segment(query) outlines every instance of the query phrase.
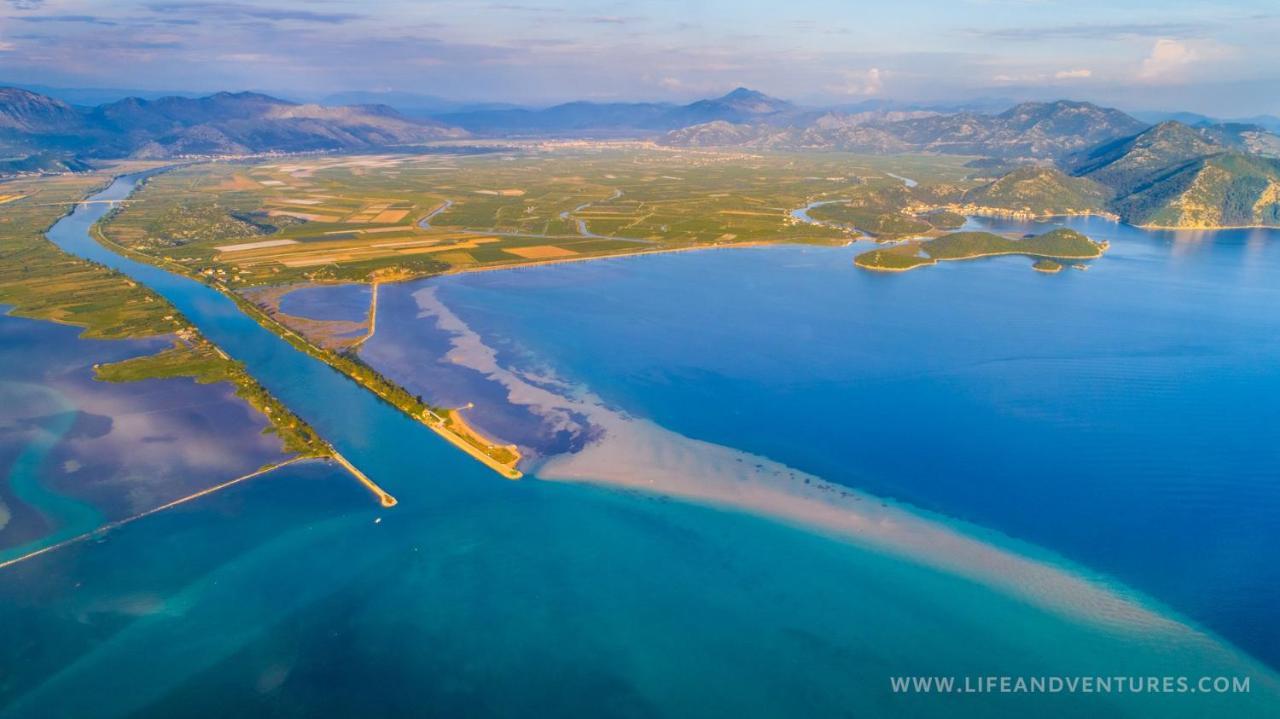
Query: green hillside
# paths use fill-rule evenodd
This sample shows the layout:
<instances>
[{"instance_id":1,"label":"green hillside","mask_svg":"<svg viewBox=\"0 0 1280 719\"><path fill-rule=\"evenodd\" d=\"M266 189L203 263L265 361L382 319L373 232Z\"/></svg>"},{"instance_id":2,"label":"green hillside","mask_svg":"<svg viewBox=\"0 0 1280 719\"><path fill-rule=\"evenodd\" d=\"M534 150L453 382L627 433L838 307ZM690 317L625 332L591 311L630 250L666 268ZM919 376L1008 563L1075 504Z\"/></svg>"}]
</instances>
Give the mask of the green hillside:
<instances>
[{"instance_id":1,"label":"green hillside","mask_svg":"<svg viewBox=\"0 0 1280 719\"><path fill-rule=\"evenodd\" d=\"M1169 120L1131 138L1097 148L1075 164L1076 179L1088 179L1106 186L1115 193L1109 205L1122 219L1133 224L1175 228L1204 228L1265 225L1280 225L1280 160L1245 151L1257 145L1256 138L1249 140L1241 129L1230 125L1194 128Z\"/></svg>"},{"instance_id":2,"label":"green hillside","mask_svg":"<svg viewBox=\"0 0 1280 719\"><path fill-rule=\"evenodd\" d=\"M855 257L855 266L865 269L883 271L903 271L944 261L964 260L999 255L1022 255L1039 258L1064 259L1092 259L1101 256L1106 247L1073 230L1060 228L1036 236L1014 239L988 232L958 232L945 235L932 240L906 242L887 248L871 250Z\"/></svg>"},{"instance_id":3,"label":"green hillside","mask_svg":"<svg viewBox=\"0 0 1280 719\"><path fill-rule=\"evenodd\" d=\"M1183 165L1158 182L1117 200L1114 207L1126 221L1142 225L1195 228L1267 225L1280 227L1280 161L1238 153L1229 153L1202 158Z\"/></svg>"},{"instance_id":4,"label":"green hillside","mask_svg":"<svg viewBox=\"0 0 1280 719\"><path fill-rule=\"evenodd\" d=\"M1074 163L1073 175L1087 178L1111 188L1117 196L1127 195L1162 180L1182 164L1226 150L1223 146L1211 141L1189 126L1170 120L1155 126L1133 137L1102 145L1088 152Z\"/></svg>"},{"instance_id":5,"label":"green hillside","mask_svg":"<svg viewBox=\"0 0 1280 719\"><path fill-rule=\"evenodd\" d=\"M1057 169L1045 167L1021 167L989 183L973 188L964 194L964 204L1027 213L1041 216L1103 211L1110 194L1108 188L1088 178L1069 176Z\"/></svg>"}]
</instances>

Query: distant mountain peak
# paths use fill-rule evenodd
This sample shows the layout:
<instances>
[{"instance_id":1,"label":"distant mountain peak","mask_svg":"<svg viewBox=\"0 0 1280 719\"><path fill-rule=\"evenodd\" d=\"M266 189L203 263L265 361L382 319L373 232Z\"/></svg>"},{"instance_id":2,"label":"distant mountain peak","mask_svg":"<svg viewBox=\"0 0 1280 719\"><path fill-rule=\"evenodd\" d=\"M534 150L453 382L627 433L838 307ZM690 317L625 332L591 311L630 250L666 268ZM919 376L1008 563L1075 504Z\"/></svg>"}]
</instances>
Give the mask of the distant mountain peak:
<instances>
[{"instance_id":1,"label":"distant mountain peak","mask_svg":"<svg viewBox=\"0 0 1280 719\"><path fill-rule=\"evenodd\" d=\"M726 120L732 122L740 122L759 116L784 114L794 110L794 106L789 102L743 87L739 87L718 98L700 100L672 111L674 117L680 117L685 126L716 120Z\"/></svg>"},{"instance_id":2,"label":"distant mountain peak","mask_svg":"<svg viewBox=\"0 0 1280 719\"><path fill-rule=\"evenodd\" d=\"M1191 126L1177 120L1166 120L1151 127L1139 135L1139 138L1154 139L1154 138L1199 137L1199 133Z\"/></svg>"},{"instance_id":3,"label":"distant mountain peak","mask_svg":"<svg viewBox=\"0 0 1280 719\"><path fill-rule=\"evenodd\" d=\"M764 100L776 100L761 92L741 86L716 99L723 101Z\"/></svg>"}]
</instances>

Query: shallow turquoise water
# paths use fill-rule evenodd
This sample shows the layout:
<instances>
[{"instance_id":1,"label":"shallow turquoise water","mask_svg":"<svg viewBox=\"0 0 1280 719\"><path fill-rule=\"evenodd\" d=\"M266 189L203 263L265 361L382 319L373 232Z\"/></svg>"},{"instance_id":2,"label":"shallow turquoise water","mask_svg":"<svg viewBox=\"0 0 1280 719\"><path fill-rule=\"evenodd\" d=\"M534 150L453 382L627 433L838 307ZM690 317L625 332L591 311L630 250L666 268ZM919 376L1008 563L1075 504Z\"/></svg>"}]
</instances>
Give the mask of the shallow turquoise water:
<instances>
[{"instance_id":1,"label":"shallow turquoise water","mask_svg":"<svg viewBox=\"0 0 1280 719\"><path fill-rule=\"evenodd\" d=\"M513 716L1026 716L1201 716L1208 712L1264 717L1279 696L1274 675L1246 659L1199 639L1096 624L1043 611L978 583L767 520L640 495L584 486L500 479L335 373L299 354L244 317L226 299L195 283L109 255L78 234L98 210L80 211L53 233L60 244L123 269L171 298L198 326L401 501L385 511L348 477L323 463L296 466L114 531L102 540L54 552L0 573L0 716ZM903 696L890 693L887 677L896 674L1040 673L1249 674L1255 690L1246 696Z\"/></svg>"},{"instance_id":2,"label":"shallow turquoise water","mask_svg":"<svg viewBox=\"0 0 1280 719\"><path fill-rule=\"evenodd\" d=\"M60 393L40 385L7 383L0 385L0 394L9 399L28 399L48 406L51 411L37 427L34 437L26 441L9 465L6 489L13 499L27 507L38 507L52 527L52 531L22 543L0 549L0 563L51 545L102 526L102 514L87 503L52 491L41 480L41 469L53 448L72 428L75 418L74 408ZM10 515L21 507L11 506L5 511Z\"/></svg>"},{"instance_id":3,"label":"shallow turquoise water","mask_svg":"<svg viewBox=\"0 0 1280 719\"><path fill-rule=\"evenodd\" d=\"M94 381L94 365L157 352L170 344L167 338L122 341L80 340L80 328L9 316L0 316L0 563L171 501L286 457L276 436L262 433L266 420L238 399L228 385L199 385L186 377L119 384Z\"/></svg>"},{"instance_id":4,"label":"shallow turquoise water","mask_svg":"<svg viewBox=\"0 0 1280 719\"><path fill-rule=\"evenodd\" d=\"M427 287L500 352L502 363L547 372L590 389L610 404L688 436L747 450L836 482L975 523L1036 544L1135 587L1271 662L1280 665L1280 568L1275 549L1280 546L1280 406L1268 399L1280 395L1280 234L1264 230L1157 234L1095 218L1067 223L1113 245L1087 272L1033 273L1025 257L949 263L892 276L853 270L850 259L864 248L775 247L620 259L528 270L456 276L385 288L378 333L364 355L412 387L414 375L432 372L429 361L402 365L377 343L425 345L413 293ZM982 221L1001 230L1042 232L1046 227Z\"/></svg>"}]
</instances>

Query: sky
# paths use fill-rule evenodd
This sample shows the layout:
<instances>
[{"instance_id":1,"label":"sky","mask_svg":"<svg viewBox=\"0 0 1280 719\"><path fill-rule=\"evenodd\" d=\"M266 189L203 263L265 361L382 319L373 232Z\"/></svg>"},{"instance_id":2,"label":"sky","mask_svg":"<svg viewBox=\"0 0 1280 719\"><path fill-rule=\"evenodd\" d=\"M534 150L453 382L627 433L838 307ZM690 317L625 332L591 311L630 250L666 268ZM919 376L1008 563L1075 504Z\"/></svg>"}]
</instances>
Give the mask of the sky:
<instances>
[{"instance_id":1,"label":"sky","mask_svg":"<svg viewBox=\"0 0 1280 719\"><path fill-rule=\"evenodd\" d=\"M1280 0L1193 1L1185 0L784 0L563 0L328 1L214 2L175 0L0 0L0 83L76 88L128 88L190 92L253 89L305 101L348 90L413 92L467 102L509 102L541 106L574 99L688 101L745 86L804 104L853 104L873 98L904 102L955 102L981 98L1090 100L1131 110L1187 110L1227 118L1280 111Z\"/></svg>"}]
</instances>

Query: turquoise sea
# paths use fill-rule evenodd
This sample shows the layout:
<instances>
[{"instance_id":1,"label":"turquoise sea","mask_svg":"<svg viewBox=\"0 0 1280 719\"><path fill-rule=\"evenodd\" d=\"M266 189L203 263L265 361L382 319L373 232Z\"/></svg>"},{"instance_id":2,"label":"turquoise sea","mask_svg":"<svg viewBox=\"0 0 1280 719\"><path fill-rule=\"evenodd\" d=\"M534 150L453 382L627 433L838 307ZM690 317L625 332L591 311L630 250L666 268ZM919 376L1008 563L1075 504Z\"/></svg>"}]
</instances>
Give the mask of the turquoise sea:
<instances>
[{"instance_id":1,"label":"turquoise sea","mask_svg":"<svg viewBox=\"0 0 1280 719\"><path fill-rule=\"evenodd\" d=\"M84 206L50 234L63 247L115 266L159 291L401 502L385 510L343 472L325 463L302 463L0 572L0 717L157 716L1028 716L1269 716L1280 706L1280 684L1263 651L1221 617L1249 615L1253 592L1276 595L1262 558L1274 545L1274 456L1263 397L1275 387L1275 295L1264 280L1274 244L1204 242L1188 253L1155 237L1117 248L1088 272L1041 277L1019 259L936 267L890 278L853 271L849 249L776 248L645 257L449 278L382 289L378 330L365 358L394 372L463 378L477 389L474 420L485 426L524 411L541 427L521 440L544 453L531 475L518 483L500 479L428 431L260 328L210 288L110 254L83 235L105 206ZM590 426L603 416L623 417L711 456L775 462L894 502L889 519L991 548L983 557L1017 556L1051 587L1089 588L1054 600L951 564L946 546L911 553L717 504L583 481L542 481L563 457L584 457L614 437ZM894 675L1119 675L1249 676L1249 694L897 694L889 686ZM1127 611L1100 615L1074 597L1100 598ZM533 390L568 399L566 413L548 412ZM469 331L439 325L442 306ZM1250 620L1263 632L1274 619L1264 608ZM106 197L128 194L123 180Z\"/></svg>"}]
</instances>

